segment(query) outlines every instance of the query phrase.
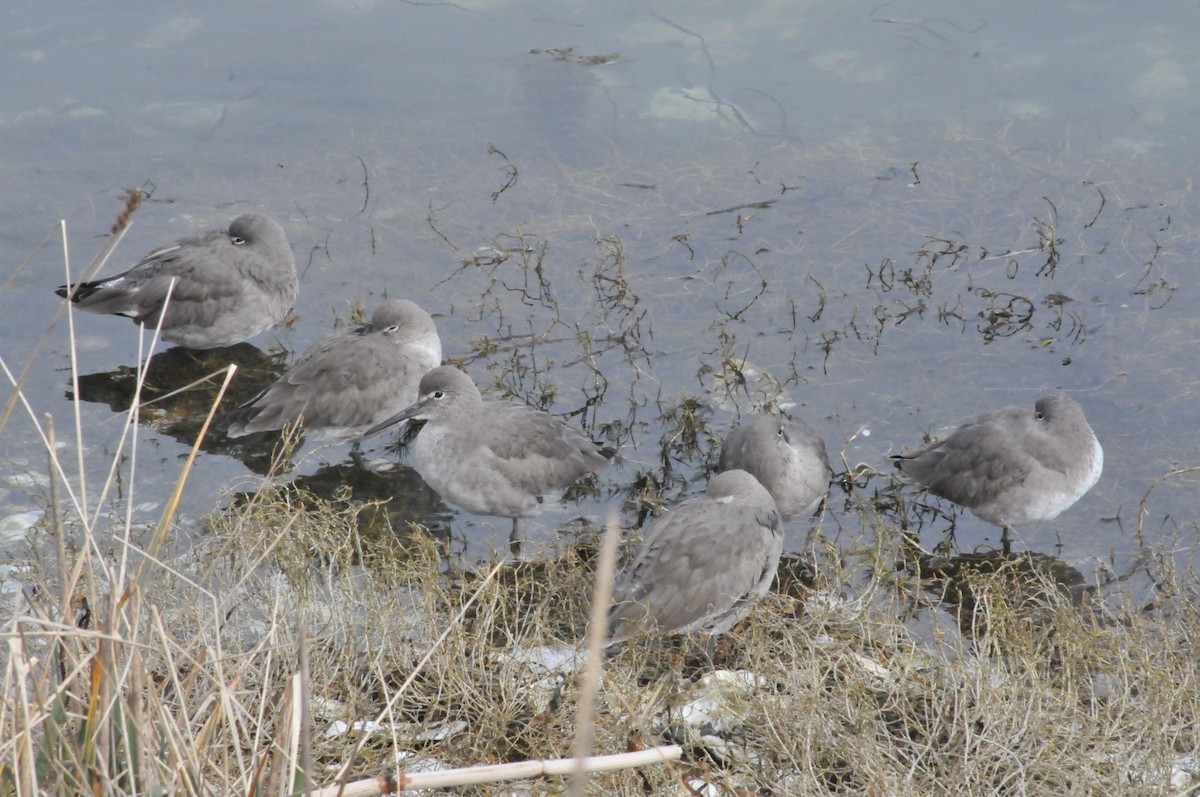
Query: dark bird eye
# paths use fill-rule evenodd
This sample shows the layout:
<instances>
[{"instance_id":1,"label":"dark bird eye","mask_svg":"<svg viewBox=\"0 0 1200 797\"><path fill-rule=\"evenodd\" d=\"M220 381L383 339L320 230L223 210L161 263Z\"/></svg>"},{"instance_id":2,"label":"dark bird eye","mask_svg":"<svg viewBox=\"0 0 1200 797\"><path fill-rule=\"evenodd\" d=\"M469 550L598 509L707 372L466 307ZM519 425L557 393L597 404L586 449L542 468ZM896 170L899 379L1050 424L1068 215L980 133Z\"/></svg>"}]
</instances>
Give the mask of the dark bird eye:
<instances>
[{"instance_id":1,"label":"dark bird eye","mask_svg":"<svg viewBox=\"0 0 1200 797\"><path fill-rule=\"evenodd\" d=\"M1035 414L1036 419L1040 421L1045 419L1045 415L1044 413L1040 411L1036 411Z\"/></svg>"},{"instance_id":2,"label":"dark bird eye","mask_svg":"<svg viewBox=\"0 0 1200 797\"><path fill-rule=\"evenodd\" d=\"M436 390L431 396L436 400L440 400L445 397L445 393L441 390Z\"/></svg>"},{"instance_id":3,"label":"dark bird eye","mask_svg":"<svg viewBox=\"0 0 1200 797\"><path fill-rule=\"evenodd\" d=\"M230 238L232 244L236 246L240 246L246 243L245 239L239 236L233 235Z\"/></svg>"}]
</instances>

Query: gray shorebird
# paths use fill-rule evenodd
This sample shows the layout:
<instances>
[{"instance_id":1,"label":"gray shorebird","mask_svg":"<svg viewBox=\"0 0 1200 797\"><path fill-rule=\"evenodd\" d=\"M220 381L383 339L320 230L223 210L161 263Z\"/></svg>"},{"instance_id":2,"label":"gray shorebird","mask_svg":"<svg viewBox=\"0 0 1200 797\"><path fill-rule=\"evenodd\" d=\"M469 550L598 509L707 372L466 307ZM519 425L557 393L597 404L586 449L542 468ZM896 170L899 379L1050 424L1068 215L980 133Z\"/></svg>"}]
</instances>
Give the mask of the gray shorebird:
<instances>
[{"instance_id":1,"label":"gray shorebird","mask_svg":"<svg viewBox=\"0 0 1200 797\"><path fill-rule=\"evenodd\" d=\"M647 530L634 558L615 581L606 645L613 645L644 634L688 633L696 630L715 637L742 620L769 589L778 567L783 544L781 519L771 495L756 478L743 470L730 470L712 476L705 494L685 500L654 521Z\"/></svg>"},{"instance_id":2,"label":"gray shorebird","mask_svg":"<svg viewBox=\"0 0 1200 797\"><path fill-rule=\"evenodd\" d=\"M721 448L718 470L722 472L737 469L750 473L767 489L784 519L811 514L829 490L830 466L824 441L803 421L763 413L741 424L729 434Z\"/></svg>"},{"instance_id":3,"label":"gray shorebird","mask_svg":"<svg viewBox=\"0 0 1200 797\"><path fill-rule=\"evenodd\" d=\"M432 317L416 303L406 300L388 300L375 309L370 321L330 335L305 351L281 378L249 402L229 413L228 437L239 437L253 433L280 430L287 424L301 423L306 431L336 442L359 441L372 427L416 401L420 379L441 363L443 349Z\"/></svg>"},{"instance_id":4,"label":"gray shorebird","mask_svg":"<svg viewBox=\"0 0 1200 797\"><path fill-rule=\"evenodd\" d=\"M616 451L599 445L554 416L519 403L483 398L469 375L448 365L432 369L421 380L416 402L368 431L368 435L401 421L420 418L426 421L411 446L416 469L427 484L445 499L474 514L512 518L512 543L518 542L518 520L539 515L545 504L556 502L567 487L586 474L607 467Z\"/></svg>"},{"instance_id":5,"label":"gray shorebird","mask_svg":"<svg viewBox=\"0 0 1200 797\"><path fill-rule=\"evenodd\" d=\"M149 253L128 270L120 274L71 286L60 286L55 293L74 302L79 309L94 313L123 315L151 328L161 324L161 338L195 350L230 346L248 340L283 320L293 307L299 289L292 252L283 229L272 219L262 215L248 214L236 218L226 230L216 230L183 239Z\"/></svg>"},{"instance_id":6,"label":"gray shorebird","mask_svg":"<svg viewBox=\"0 0 1200 797\"><path fill-rule=\"evenodd\" d=\"M1008 407L970 418L946 438L908 454L891 457L902 475L928 488L931 493L967 508L976 516L1003 529L1002 539L1006 544L1011 530L1016 526L1053 519L1075 503L1097 483L1103 468L1103 451L1080 406L1063 392L1041 396L1033 406Z\"/></svg>"}]
</instances>

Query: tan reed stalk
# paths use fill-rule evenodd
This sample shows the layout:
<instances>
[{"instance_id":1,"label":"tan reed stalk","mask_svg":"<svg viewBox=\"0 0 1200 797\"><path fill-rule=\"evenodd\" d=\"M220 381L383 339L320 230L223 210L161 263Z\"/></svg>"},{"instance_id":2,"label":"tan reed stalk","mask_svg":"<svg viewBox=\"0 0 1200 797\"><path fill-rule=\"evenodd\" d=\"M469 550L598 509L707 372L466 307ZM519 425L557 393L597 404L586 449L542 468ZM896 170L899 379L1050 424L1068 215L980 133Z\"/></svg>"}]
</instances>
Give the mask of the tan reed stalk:
<instances>
[{"instance_id":1,"label":"tan reed stalk","mask_svg":"<svg viewBox=\"0 0 1200 797\"><path fill-rule=\"evenodd\" d=\"M594 730L594 704L596 692L602 674L603 642L607 628L607 620L615 567L617 546L620 534L616 513L612 510L608 518L597 565L591 616L588 628L586 667L581 678L579 702L577 707L574 755L577 766L570 779L569 793L573 797L581 797L586 786L585 761L590 753Z\"/></svg>"}]
</instances>

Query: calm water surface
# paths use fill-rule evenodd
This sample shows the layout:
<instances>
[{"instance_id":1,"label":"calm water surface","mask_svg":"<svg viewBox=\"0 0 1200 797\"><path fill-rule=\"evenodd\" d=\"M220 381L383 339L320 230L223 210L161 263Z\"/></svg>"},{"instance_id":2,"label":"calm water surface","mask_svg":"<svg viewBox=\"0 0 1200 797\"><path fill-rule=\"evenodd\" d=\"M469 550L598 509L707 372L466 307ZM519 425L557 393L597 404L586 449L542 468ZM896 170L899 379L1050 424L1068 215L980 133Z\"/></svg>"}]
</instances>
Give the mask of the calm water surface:
<instances>
[{"instance_id":1,"label":"calm water surface","mask_svg":"<svg viewBox=\"0 0 1200 797\"><path fill-rule=\"evenodd\" d=\"M230 3L196 7L9 3L3 12L0 88L0 227L6 259L0 303L4 363L19 371L60 306L51 289L64 281L62 244L37 245L65 218L74 274L99 250L126 188L153 188L108 271L166 241L258 210L284 223L303 276L296 323L252 342L299 353L362 302L372 308L384 294L412 298L436 314L448 356L462 358L475 378L581 420L622 447L622 462L600 479L601 497L572 511L600 519L606 505L620 507L639 478L667 484L667 498L695 488L716 440L766 394L806 418L847 461L885 468L887 454L974 414L1065 388L1082 403L1107 452L1101 483L1058 521L1022 530L1022 544L1092 572L1102 560L1124 573L1138 560L1138 503L1161 475L1199 462L1197 236L1195 132L1200 121L1200 7L1175 4L1143 9L1105 3L739 3L737 11L690 3ZM3 431L0 530L11 552L44 503L44 455L27 415L18 410ZM188 448L158 422L139 431L135 517L157 518ZM24 385L29 404L68 432L68 336L64 321L51 332ZM260 478L227 448L201 453L181 515L193 521ZM1144 510L1146 542L1195 543L1195 474L1157 486ZM83 372L112 373L137 363L136 327L116 318L76 317ZM81 402L92 497L122 432L122 416L97 401ZM455 521L481 550L503 538L508 522L459 516ZM957 532L961 548L996 542L996 529L966 517ZM347 448L317 450L298 469L309 474L346 459ZM861 528L836 500L824 522L829 534ZM679 417L702 421L693 449Z\"/></svg>"}]
</instances>

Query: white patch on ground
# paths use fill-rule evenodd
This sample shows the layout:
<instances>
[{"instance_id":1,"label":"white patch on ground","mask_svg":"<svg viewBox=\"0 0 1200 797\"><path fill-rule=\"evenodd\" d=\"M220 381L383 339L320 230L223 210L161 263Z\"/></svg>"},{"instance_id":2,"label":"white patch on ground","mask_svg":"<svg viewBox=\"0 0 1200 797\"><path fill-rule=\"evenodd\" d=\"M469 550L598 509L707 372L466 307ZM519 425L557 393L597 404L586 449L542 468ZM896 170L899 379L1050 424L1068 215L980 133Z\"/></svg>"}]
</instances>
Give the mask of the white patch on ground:
<instances>
[{"instance_id":1,"label":"white patch on ground","mask_svg":"<svg viewBox=\"0 0 1200 797\"><path fill-rule=\"evenodd\" d=\"M673 711L660 713L656 722L660 729L667 730L678 741L700 746L721 759L746 761L752 758L744 747L729 740L738 736L738 730L743 721L744 703L756 690L770 687L763 679L750 671L717 670L701 678L687 692L687 701Z\"/></svg>"}]
</instances>

